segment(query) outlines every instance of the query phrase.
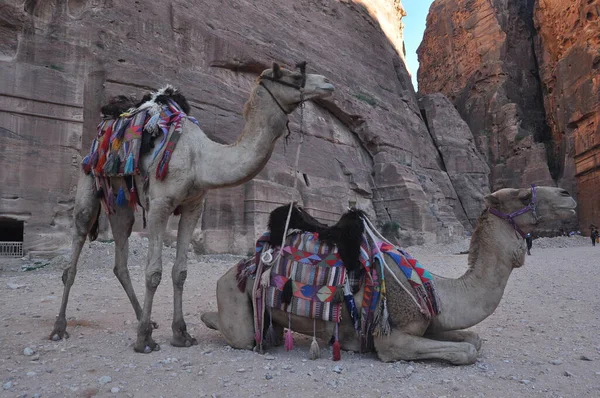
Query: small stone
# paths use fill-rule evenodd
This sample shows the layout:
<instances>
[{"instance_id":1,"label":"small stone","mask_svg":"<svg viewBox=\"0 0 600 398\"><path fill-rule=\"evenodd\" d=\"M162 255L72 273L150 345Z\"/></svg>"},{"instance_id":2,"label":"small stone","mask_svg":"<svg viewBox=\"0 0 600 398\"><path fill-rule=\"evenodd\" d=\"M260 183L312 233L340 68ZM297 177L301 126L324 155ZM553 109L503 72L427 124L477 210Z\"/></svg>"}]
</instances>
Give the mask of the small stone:
<instances>
[{"instance_id":1,"label":"small stone","mask_svg":"<svg viewBox=\"0 0 600 398\"><path fill-rule=\"evenodd\" d=\"M585 361L592 361L592 359L591 359L585 355L581 355L579 359Z\"/></svg>"},{"instance_id":2,"label":"small stone","mask_svg":"<svg viewBox=\"0 0 600 398\"><path fill-rule=\"evenodd\" d=\"M29 347L26 347L23 352L24 355L27 356L32 356L34 354L34 350Z\"/></svg>"},{"instance_id":3,"label":"small stone","mask_svg":"<svg viewBox=\"0 0 600 398\"><path fill-rule=\"evenodd\" d=\"M406 369L406 374L408 375L412 374L415 370L416 369L412 366L408 366Z\"/></svg>"},{"instance_id":4,"label":"small stone","mask_svg":"<svg viewBox=\"0 0 600 398\"><path fill-rule=\"evenodd\" d=\"M567 377L571 377L574 376L573 373L572 373L568 371L564 371L563 375Z\"/></svg>"},{"instance_id":5,"label":"small stone","mask_svg":"<svg viewBox=\"0 0 600 398\"><path fill-rule=\"evenodd\" d=\"M240 368L236 370L238 371L236 372L242 373L246 371L246 369L244 368Z\"/></svg>"},{"instance_id":6,"label":"small stone","mask_svg":"<svg viewBox=\"0 0 600 398\"><path fill-rule=\"evenodd\" d=\"M99 378L99 383L102 385L104 385L111 382L112 380L113 379L109 376L103 376Z\"/></svg>"},{"instance_id":7,"label":"small stone","mask_svg":"<svg viewBox=\"0 0 600 398\"><path fill-rule=\"evenodd\" d=\"M271 374L266 374L265 377L266 380L270 380L274 378L273 377Z\"/></svg>"},{"instance_id":8,"label":"small stone","mask_svg":"<svg viewBox=\"0 0 600 398\"><path fill-rule=\"evenodd\" d=\"M23 287L25 287L25 285L21 285L13 283L7 283L7 286L11 289L16 290L14 289L19 289Z\"/></svg>"},{"instance_id":9,"label":"small stone","mask_svg":"<svg viewBox=\"0 0 600 398\"><path fill-rule=\"evenodd\" d=\"M25 374L30 377L38 375L37 374L37 373L33 371L30 371Z\"/></svg>"},{"instance_id":10,"label":"small stone","mask_svg":"<svg viewBox=\"0 0 600 398\"><path fill-rule=\"evenodd\" d=\"M275 357L270 355L267 355L263 358L266 360L275 360Z\"/></svg>"},{"instance_id":11,"label":"small stone","mask_svg":"<svg viewBox=\"0 0 600 398\"><path fill-rule=\"evenodd\" d=\"M559 365L563 363L562 360L558 359L555 359L550 362L550 363L554 365Z\"/></svg>"},{"instance_id":12,"label":"small stone","mask_svg":"<svg viewBox=\"0 0 600 398\"><path fill-rule=\"evenodd\" d=\"M116 393L120 392L120 388L116 387L112 387L114 388L111 388L111 393Z\"/></svg>"},{"instance_id":13,"label":"small stone","mask_svg":"<svg viewBox=\"0 0 600 398\"><path fill-rule=\"evenodd\" d=\"M12 381L9 381L3 384L3 388L4 390L8 390L12 388L13 386L13 385Z\"/></svg>"},{"instance_id":14,"label":"small stone","mask_svg":"<svg viewBox=\"0 0 600 398\"><path fill-rule=\"evenodd\" d=\"M333 368L333 372L338 373L338 374L342 373L342 368L338 367L340 366L336 366Z\"/></svg>"},{"instance_id":15,"label":"small stone","mask_svg":"<svg viewBox=\"0 0 600 398\"><path fill-rule=\"evenodd\" d=\"M529 385L531 382L530 380L524 379L519 381L521 382L520 383L525 385Z\"/></svg>"},{"instance_id":16,"label":"small stone","mask_svg":"<svg viewBox=\"0 0 600 398\"><path fill-rule=\"evenodd\" d=\"M34 393L33 396L33 398L40 398L41 396L42 395L38 393Z\"/></svg>"}]
</instances>

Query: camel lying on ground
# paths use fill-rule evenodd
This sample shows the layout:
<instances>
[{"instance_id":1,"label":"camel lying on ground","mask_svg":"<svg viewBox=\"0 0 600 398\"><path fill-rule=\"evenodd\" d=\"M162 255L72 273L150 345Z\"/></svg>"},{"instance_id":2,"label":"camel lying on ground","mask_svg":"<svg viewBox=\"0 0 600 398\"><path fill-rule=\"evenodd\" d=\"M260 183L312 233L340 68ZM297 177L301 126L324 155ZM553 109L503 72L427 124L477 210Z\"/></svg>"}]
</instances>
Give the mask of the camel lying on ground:
<instances>
[{"instance_id":1,"label":"camel lying on ground","mask_svg":"<svg viewBox=\"0 0 600 398\"><path fill-rule=\"evenodd\" d=\"M150 321L153 299L162 275L162 256L163 238L169 217L176 209L181 214L177 237L176 259L172 269L174 296L173 337L170 343L175 346L188 347L198 342L188 334L182 311L182 293L187 274L187 255L193 232L202 213L204 198L209 190L243 184L258 174L268 162L277 141L286 131L288 117L303 101L326 97L332 94L334 87L323 75L306 74L302 65L299 71L287 70L274 63L272 68L262 72L244 108L245 128L235 144L225 145L212 141L196 124L185 118L182 123L181 137L168 162L168 177L163 180L155 175L160 162L153 162L152 151L141 156L139 164L148 175L147 189L139 189L139 203L148 213L148 260L145 271L145 292L143 309L139 304L131 282L127 266L128 243L135 217L133 207L117 206L108 216L115 243L115 259L114 272L124 289L139 321L134 351L148 353L161 347L152 339L152 331L156 324ZM64 288L60 310L50 337L53 341L67 337L66 309L70 290L76 274L78 259L88 234L93 241L101 204L93 175L81 172L75 199L71 265L62 273ZM159 106L160 97L166 97L165 89L148 96L149 100L140 106L150 108ZM115 193L124 184L123 177L110 177L110 183ZM144 187L142 176L136 175L135 186Z\"/></svg>"},{"instance_id":2,"label":"camel lying on ground","mask_svg":"<svg viewBox=\"0 0 600 398\"><path fill-rule=\"evenodd\" d=\"M574 217L576 204L573 198L564 189L549 187L534 187L527 189L502 189L484 198L488 207L482 214L471 239L468 260L468 269L461 277L454 279L432 275L442 311L429 319L421 313L407 292L411 287L403 273L396 268L392 270L404 287L394 282L389 270L385 272L387 294L387 306L392 327L390 335L382 337L374 337L374 350L382 361L437 359L458 365L475 363L482 341L477 334L471 331L463 330L479 323L493 313L499 304L512 269L523 266L526 251L523 235L534 230L538 221L545 219L555 220ZM254 281L247 279L245 292L238 291L235 266L219 279L217 286L218 311L202 314L202 321L210 328L219 330L233 348L253 349L255 344L255 334L252 293ZM334 323L310 319L291 315L291 322L294 332L313 336L314 325L317 338L327 340L334 332ZM347 309L343 306L342 319L339 325L339 340L343 350L360 351L361 343L352 324ZM288 312L272 309L272 318L280 334L288 324ZM354 297L356 304L360 309L363 293L362 288Z\"/></svg>"}]
</instances>

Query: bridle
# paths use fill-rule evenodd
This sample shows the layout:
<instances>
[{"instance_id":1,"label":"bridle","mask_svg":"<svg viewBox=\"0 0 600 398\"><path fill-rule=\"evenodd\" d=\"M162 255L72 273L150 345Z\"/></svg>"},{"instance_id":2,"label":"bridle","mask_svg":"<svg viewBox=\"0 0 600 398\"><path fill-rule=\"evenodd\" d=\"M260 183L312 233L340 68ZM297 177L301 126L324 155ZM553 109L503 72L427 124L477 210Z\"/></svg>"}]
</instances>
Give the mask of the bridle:
<instances>
[{"instance_id":1,"label":"bridle","mask_svg":"<svg viewBox=\"0 0 600 398\"><path fill-rule=\"evenodd\" d=\"M538 219L536 211L536 187L533 183L531 186L532 195L531 202L525 207L521 209L510 214L506 214L499 211L491 207L488 208L488 211L492 214L507 221L512 225L516 232L520 234L524 238L526 234L519 228L514 219L515 218L528 212L532 211L536 224Z\"/></svg>"},{"instance_id":2,"label":"bridle","mask_svg":"<svg viewBox=\"0 0 600 398\"><path fill-rule=\"evenodd\" d=\"M275 102L284 114L289 115L291 112L286 111L284 107L280 103L268 87L264 84L264 80L268 80L276 83L296 89L300 91L300 103L304 102L303 94L303 90L305 86L306 82L306 61L303 61L296 64L296 68L300 69L302 77L301 84L296 84L287 82L274 77L268 76L259 76L259 84L264 88ZM288 129L289 132L289 126Z\"/></svg>"}]
</instances>

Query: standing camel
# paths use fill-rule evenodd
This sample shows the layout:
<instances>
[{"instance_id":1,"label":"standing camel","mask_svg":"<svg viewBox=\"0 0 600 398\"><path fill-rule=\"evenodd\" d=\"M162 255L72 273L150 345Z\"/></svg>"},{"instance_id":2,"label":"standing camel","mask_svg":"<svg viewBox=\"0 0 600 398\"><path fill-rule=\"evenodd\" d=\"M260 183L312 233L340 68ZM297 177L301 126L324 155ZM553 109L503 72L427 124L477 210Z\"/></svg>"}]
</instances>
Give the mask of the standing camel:
<instances>
[{"instance_id":1,"label":"standing camel","mask_svg":"<svg viewBox=\"0 0 600 398\"><path fill-rule=\"evenodd\" d=\"M393 265L391 269L404 287L393 281L390 271L386 270L387 306L392 326L389 336L374 337L374 348L381 361L437 359L459 365L475 363L482 339L472 331L463 330L479 323L492 314L500 303L511 272L524 264L526 250L522 235L533 231L540 220L559 220L575 216L576 203L566 190L550 187L538 187L526 189L502 189L484 198L488 207L479 218L477 227L471 238L467 271L457 279L432 275L442 312L430 319L421 313L407 292L412 288L403 273ZM254 281L248 278L245 292L238 291L235 266L220 278L217 284L217 299L218 311L202 314L202 321L210 328L220 330L231 347L250 349L254 346L254 325L252 291ZM316 337L327 339L334 333L334 323L300 317L291 314L291 323L295 332L310 335L315 331ZM344 350L360 351L361 343L355 331L348 311L344 305L339 331L339 340ZM288 324L288 313L272 308L273 323L281 333ZM357 308L361 308L363 289L354 295ZM392 259L386 256L387 264L394 264Z\"/></svg>"},{"instance_id":2,"label":"standing camel","mask_svg":"<svg viewBox=\"0 0 600 398\"><path fill-rule=\"evenodd\" d=\"M192 234L201 215L205 196L209 190L240 185L250 180L260 172L269 160L277 140L285 132L289 114L295 110L303 101L330 96L335 88L324 76L287 70L274 63L272 68L262 72L244 108L245 129L233 145L223 145L210 140L200 128L186 119L178 145L170 160L168 178L159 181L155 176L157 164L152 162L152 155L142 155L139 165L149 173L149 190L139 190L139 201L148 212L148 257L145 272L145 283L146 289L143 309L139 304L131 282L127 266L128 252L128 241L134 221L134 210L130 207L118 207L108 216L115 243L115 259L114 272L130 300L139 322L134 350L141 353L148 353L161 348L152 338L153 323L151 317L153 298L162 276L162 257L163 237L169 217L177 208L181 213L177 237L176 259L172 269L174 296L173 337L170 342L173 346L188 347L198 343L187 331L182 309L182 293L187 274L187 254ZM96 196L95 177L81 173L75 200L71 264L62 274L64 289L60 311L50 336L53 341L69 336L66 330L66 309L70 290L73 284L77 269L77 262L86 239L96 221L101 203ZM143 186L142 178L136 175L136 186ZM120 184L118 177L111 180L111 184ZM151 101L163 93L159 92L153 95Z\"/></svg>"}]
</instances>

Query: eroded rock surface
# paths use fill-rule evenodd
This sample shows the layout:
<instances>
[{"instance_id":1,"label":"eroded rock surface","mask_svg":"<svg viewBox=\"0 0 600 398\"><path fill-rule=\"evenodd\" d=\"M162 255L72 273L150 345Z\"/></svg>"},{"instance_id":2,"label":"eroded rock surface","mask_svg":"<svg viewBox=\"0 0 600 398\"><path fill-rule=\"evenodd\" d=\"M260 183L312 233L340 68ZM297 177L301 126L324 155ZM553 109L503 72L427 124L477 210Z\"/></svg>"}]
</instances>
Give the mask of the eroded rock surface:
<instances>
[{"instance_id":1,"label":"eroded rock surface","mask_svg":"<svg viewBox=\"0 0 600 398\"><path fill-rule=\"evenodd\" d=\"M419 105L435 144L440 154L443 163L442 168L448 175L457 194L459 202L455 212L458 218L467 217L470 224L474 226L484 207L484 196L490 193L488 180L490 171L487 164L476 148L472 132L447 97L440 93L422 96L419 100Z\"/></svg>"},{"instance_id":2,"label":"eroded rock surface","mask_svg":"<svg viewBox=\"0 0 600 398\"><path fill-rule=\"evenodd\" d=\"M550 132L547 125L533 46L534 29L532 15L533 1L485 0L437 0L432 4L428 17L424 39L418 51L420 63L418 76L419 91L425 94L441 92L449 97L473 132L478 149L484 155L491 170L491 190L507 187L525 187L531 183L553 185L554 165L549 164L546 153L552 144Z\"/></svg>"},{"instance_id":3,"label":"eroded rock surface","mask_svg":"<svg viewBox=\"0 0 600 398\"><path fill-rule=\"evenodd\" d=\"M305 131L299 167L293 178L290 171L299 137L295 132L286 145L282 138L267 166L254 180L242 186L209 193L201 231L195 234L195 246L199 251L245 253L253 247L256 236L264 230L269 211L292 198L300 201L313 215L326 222L334 222L349 205L358 204L381 224L395 222L409 234L411 241L426 238L444 242L463 234L464 226L456 215L459 200L420 112L405 65L396 51L398 35L392 44L373 17L381 14L388 36L394 26L401 27L402 6L398 0L371 3L368 10L358 1L258 1L228 0L215 7L213 1L154 1L118 2L110 0L28 1L6 0L1 7L0 32L4 38L0 44L0 126L0 164L2 189L0 215L25 220L25 247L32 251L59 247L69 240L70 217L81 155L87 151L94 136L101 104L115 94L137 95L168 83L181 87L204 131L213 139L225 143L233 143L243 127L242 108L258 73L275 61L291 66L298 60L308 60L309 71L326 75L337 88L333 99L305 105L302 121L298 110L291 118L291 131ZM175 231L177 219L173 217L168 227ZM293 192L294 177L299 187Z\"/></svg>"},{"instance_id":4,"label":"eroded rock surface","mask_svg":"<svg viewBox=\"0 0 600 398\"><path fill-rule=\"evenodd\" d=\"M561 170L559 184L578 194L578 205L581 230L589 234L589 223L600 223L600 29L600 0L537 0L534 19L539 34L536 41L536 50L544 92L544 98L548 124L551 130L554 146L553 155Z\"/></svg>"}]
</instances>

